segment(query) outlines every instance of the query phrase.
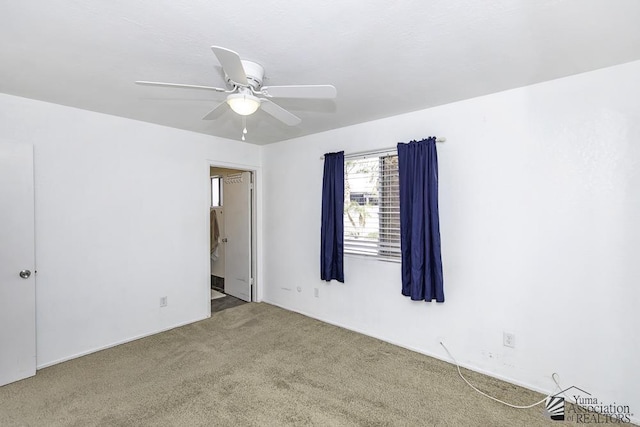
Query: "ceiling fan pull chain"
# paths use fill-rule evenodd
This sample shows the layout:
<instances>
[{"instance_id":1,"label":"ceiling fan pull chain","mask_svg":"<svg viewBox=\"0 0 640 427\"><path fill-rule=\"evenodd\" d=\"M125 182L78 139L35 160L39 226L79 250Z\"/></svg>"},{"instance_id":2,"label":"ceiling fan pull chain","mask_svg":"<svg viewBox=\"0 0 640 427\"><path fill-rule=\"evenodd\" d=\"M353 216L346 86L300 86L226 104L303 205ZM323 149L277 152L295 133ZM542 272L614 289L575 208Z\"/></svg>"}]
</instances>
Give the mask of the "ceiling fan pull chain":
<instances>
[{"instance_id":1,"label":"ceiling fan pull chain","mask_svg":"<svg viewBox=\"0 0 640 427\"><path fill-rule=\"evenodd\" d=\"M246 123L246 116L242 116L243 131L242 132L242 141L245 141L245 135L247 134Z\"/></svg>"}]
</instances>

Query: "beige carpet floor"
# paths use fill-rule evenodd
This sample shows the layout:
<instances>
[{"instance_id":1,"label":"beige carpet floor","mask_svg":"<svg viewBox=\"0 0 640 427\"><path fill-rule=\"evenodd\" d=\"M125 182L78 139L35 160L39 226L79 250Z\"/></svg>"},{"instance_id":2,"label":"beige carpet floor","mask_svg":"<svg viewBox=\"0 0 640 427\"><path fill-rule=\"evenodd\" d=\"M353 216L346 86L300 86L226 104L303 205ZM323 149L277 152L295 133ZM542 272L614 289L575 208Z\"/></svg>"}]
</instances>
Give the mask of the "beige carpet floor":
<instances>
[{"instance_id":1,"label":"beige carpet floor","mask_svg":"<svg viewBox=\"0 0 640 427\"><path fill-rule=\"evenodd\" d=\"M43 369L34 377L0 388L0 426L288 426L531 426L564 424L546 419L542 405L526 410L511 409L482 397L470 389L457 375L455 366L396 346L263 303L249 303L216 313L209 319ZM517 404L527 404L542 399L540 394L472 372L464 371L472 382L486 392Z\"/></svg>"}]
</instances>

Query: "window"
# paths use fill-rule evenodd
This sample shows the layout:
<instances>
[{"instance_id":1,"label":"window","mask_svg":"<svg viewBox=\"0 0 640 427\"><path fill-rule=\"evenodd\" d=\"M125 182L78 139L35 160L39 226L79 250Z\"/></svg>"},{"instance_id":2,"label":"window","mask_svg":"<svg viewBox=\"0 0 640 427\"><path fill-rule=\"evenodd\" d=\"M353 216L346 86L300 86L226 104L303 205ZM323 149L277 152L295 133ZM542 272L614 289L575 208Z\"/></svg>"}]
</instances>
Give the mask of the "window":
<instances>
[{"instance_id":1,"label":"window","mask_svg":"<svg viewBox=\"0 0 640 427\"><path fill-rule=\"evenodd\" d=\"M394 152L376 153L351 157L345 157L345 192L344 215L344 253L358 254L387 259L400 260L400 230L399 197L398 155Z\"/></svg>"},{"instance_id":2,"label":"window","mask_svg":"<svg viewBox=\"0 0 640 427\"><path fill-rule=\"evenodd\" d=\"M218 207L222 206L222 176L211 176L211 207Z\"/></svg>"}]
</instances>

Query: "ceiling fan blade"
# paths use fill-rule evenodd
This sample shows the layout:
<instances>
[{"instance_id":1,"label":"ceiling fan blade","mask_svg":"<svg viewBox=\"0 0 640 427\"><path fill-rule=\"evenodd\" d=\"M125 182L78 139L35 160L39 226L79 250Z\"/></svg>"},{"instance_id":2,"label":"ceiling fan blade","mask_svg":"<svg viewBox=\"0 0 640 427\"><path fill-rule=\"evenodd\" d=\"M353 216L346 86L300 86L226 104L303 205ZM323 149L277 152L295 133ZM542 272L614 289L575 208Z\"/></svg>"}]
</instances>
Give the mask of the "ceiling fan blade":
<instances>
[{"instance_id":1,"label":"ceiling fan blade","mask_svg":"<svg viewBox=\"0 0 640 427\"><path fill-rule=\"evenodd\" d=\"M294 126L300 123L301 119L293 114L274 103L267 99L261 97L261 108L266 112L275 118L290 126Z\"/></svg>"},{"instance_id":2,"label":"ceiling fan blade","mask_svg":"<svg viewBox=\"0 0 640 427\"><path fill-rule=\"evenodd\" d=\"M216 46L212 46L211 48L227 75L233 82L246 86L248 85L246 74L239 55L235 52L225 48Z\"/></svg>"},{"instance_id":3,"label":"ceiling fan blade","mask_svg":"<svg viewBox=\"0 0 640 427\"><path fill-rule=\"evenodd\" d=\"M186 88L201 89L210 90L218 92L226 92L226 89L214 87L206 86L194 85L171 83L158 82L144 81L135 81L135 84L149 86L169 87L176 88Z\"/></svg>"},{"instance_id":4,"label":"ceiling fan blade","mask_svg":"<svg viewBox=\"0 0 640 427\"><path fill-rule=\"evenodd\" d=\"M337 91L335 87L331 85L287 85L285 86L266 86L261 88L261 92L267 97L286 98L304 98L327 99L332 99L337 97Z\"/></svg>"},{"instance_id":5,"label":"ceiling fan blade","mask_svg":"<svg viewBox=\"0 0 640 427\"><path fill-rule=\"evenodd\" d=\"M203 120L213 120L219 117L226 109L227 108L223 108L228 105L226 101L219 104L212 110L206 115L203 118Z\"/></svg>"}]
</instances>

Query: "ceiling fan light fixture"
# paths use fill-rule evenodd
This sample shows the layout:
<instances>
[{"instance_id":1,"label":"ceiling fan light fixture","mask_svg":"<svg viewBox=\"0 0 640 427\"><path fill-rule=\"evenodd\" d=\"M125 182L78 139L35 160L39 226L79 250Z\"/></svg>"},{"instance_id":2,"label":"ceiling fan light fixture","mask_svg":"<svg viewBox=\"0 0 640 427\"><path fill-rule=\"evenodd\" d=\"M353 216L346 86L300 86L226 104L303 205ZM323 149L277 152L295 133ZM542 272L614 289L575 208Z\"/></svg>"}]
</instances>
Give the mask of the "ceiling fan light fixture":
<instances>
[{"instance_id":1,"label":"ceiling fan light fixture","mask_svg":"<svg viewBox=\"0 0 640 427\"><path fill-rule=\"evenodd\" d=\"M253 114L260 106L260 99L250 94L242 93L238 93L236 94L232 94L227 97L227 102L233 111L240 115L245 116Z\"/></svg>"}]
</instances>

